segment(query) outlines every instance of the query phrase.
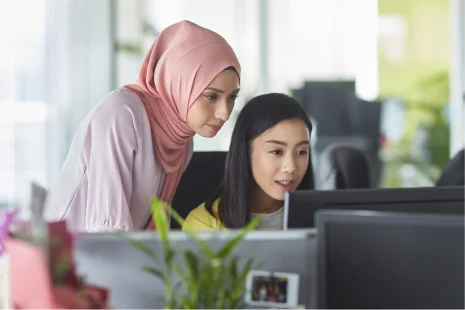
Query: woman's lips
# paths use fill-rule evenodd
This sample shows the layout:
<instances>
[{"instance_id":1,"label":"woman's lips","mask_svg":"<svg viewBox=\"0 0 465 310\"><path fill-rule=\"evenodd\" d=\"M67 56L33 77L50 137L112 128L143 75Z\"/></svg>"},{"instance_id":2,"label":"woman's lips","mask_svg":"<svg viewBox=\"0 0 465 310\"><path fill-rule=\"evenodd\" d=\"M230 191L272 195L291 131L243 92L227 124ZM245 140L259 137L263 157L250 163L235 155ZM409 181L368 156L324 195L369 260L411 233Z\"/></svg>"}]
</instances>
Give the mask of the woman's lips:
<instances>
[{"instance_id":1,"label":"woman's lips","mask_svg":"<svg viewBox=\"0 0 465 310\"><path fill-rule=\"evenodd\" d=\"M213 131L217 132L223 127L220 125L207 124L207 126L209 126Z\"/></svg>"}]
</instances>

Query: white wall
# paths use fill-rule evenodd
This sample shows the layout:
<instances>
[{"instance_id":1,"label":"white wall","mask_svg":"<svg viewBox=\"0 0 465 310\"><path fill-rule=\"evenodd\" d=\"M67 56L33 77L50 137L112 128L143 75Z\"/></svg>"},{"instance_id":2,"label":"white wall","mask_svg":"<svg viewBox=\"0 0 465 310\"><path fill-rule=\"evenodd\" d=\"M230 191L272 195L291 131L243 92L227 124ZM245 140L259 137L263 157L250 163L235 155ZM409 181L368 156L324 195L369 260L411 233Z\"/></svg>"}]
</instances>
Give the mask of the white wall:
<instances>
[{"instance_id":1,"label":"white wall","mask_svg":"<svg viewBox=\"0 0 465 310\"><path fill-rule=\"evenodd\" d=\"M270 76L270 83L267 91L286 92L290 86L297 86L307 78L325 79L334 78L360 78L362 93L370 97L377 95L377 32L377 1L369 0L267 0L268 27L267 36L269 54L268 69ZM191 1L187 0L153 0L148 2L150 6L147 10L148 17L159 30L180 20L187 19L218 32L226 38L237 53L243 69L243 85L245 92L252 94L259 89L260 82L259 61L261 56L259 46L260 41L259 24L259 1L231 0L222 1L221 7L212 0Z\"/></svg>"},{"instance_id":2,"label":"white wall","mask_svg":"<svg viewBox=\"0 0 465 310\"><path fill-rule=\"evenodd\" d=\"M0 166L0 204L6 203L23 207L23 215L27 216L31 181L35 181L48 188L57 176L66 155L75 130L83 116L107 93L111 90L111 71L112 49L110 0L17 0L2 2L0 9L0 39L2 43L0 50L0 103L2 107L0 115L0 145L2 162Z\"/></svg>"},{"instance_id":3,"label":"white wall","mask_svg":"<svg viewBox=\"0 0 465 310\"><path fill-rule=\"evenodd\" d=\"M49 0L47 10L47 49L46 70L48 83L46 96L47 112L47 147L47 186L56 179L63 163L75 131L84 115L106 95L112 88L111 81L113 46L111 31L111 19L110 0Z\"/></svg>"},{"instance_id":4,"label":"white wall","mask_svg":"<svg viewBox=\"0 0 465 310\"><path fill-rule=\"evenodd\" d=\"M0 205L13 207L21 203L27 192L27 185L30 180L45 181L45 147L44 149L46 111L43 92L44 53L45 15L45 0L19 0L2 3L0 13L0 84ZM30 9L23 11L26 6Z\"/></svg>"},{"instance_id":5,"label":"white wall","mask_svg":"<svg viewBox=\"0 0 465 310\"><path fill-rule=\"evenodd\" d=\"M301 82L307 79L345 79L356 78L358 92L365 98L375 98L378 90L377 82L378 78L377 65L377 1L367 0L295 0L291 1L279 0L271 0L269 4L270 14L269 44L270 56L270 86L271 90L285 91L290 86L295 87L299 86Z\"/></svg>"},{"instance_id":6,"label":"white wall","mask_svg":"<svg viewBox=\"0 0 465 310\"><path fill-rule=\"evenodd\" d=\"M143 43L144 38L142 29L142 25L144 12L144 1L140 0L112 0L115 7L115 40L119 43L127 43L131 44ZM143 52L139 54L128 53L117 49L115 56L116 58L115 66L116 65L115 71L116 77L114 87L118 87L123 85L135 83L137 80L142 61L149 46L142 44Z\"/></svg>"}]
</instances>

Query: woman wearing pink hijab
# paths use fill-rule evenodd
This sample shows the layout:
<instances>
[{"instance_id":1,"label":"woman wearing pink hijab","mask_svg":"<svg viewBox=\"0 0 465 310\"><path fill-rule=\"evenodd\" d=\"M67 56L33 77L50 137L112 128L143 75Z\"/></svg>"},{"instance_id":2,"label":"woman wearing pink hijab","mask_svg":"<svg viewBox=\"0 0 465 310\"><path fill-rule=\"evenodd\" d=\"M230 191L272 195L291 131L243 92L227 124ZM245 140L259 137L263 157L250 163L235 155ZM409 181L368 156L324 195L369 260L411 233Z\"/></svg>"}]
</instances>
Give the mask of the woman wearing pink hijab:
<instances>
[{"instance_id":1,"label":"woman wearing pink hijab","mask_svg":"<svg viewBox=\"0 0 465 310\"><path fill-rule=\"evenodd\" d=\"M229 44L218 34L188 21L182 21L163 30L152 46L144 60L137 83L125 86L108 94L83 120L76 133L63 167L57 187L51 190L44 217L48 220L66 220L70 229L82 232L90 232L119 230L126 231L155 229L151 217L151 198L156 196L170 204L181 177L191 158L193 149L192 138L196 133L204 137L214 137L228 119L239 91L240 66L236 56Z\"/></svg>"}]
</instances>

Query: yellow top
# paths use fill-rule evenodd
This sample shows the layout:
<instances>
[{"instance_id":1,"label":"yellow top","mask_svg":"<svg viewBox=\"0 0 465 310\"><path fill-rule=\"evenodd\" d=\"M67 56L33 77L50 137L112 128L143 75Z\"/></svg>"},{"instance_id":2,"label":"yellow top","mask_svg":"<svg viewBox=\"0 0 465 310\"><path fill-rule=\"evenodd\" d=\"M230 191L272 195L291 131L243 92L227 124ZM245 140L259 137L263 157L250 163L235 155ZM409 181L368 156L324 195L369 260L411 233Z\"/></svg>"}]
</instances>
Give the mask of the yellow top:
<instances>
[{"instance_id":1,"label":"yellow top","mask_svg":"<svg viewBox=\"0 0 465 310\"><path fill-rule=\"evenodd\" d=\"M184 222L182 229L184 230L188 227L196 231L203 231L222 230L226 229L220 221L209 213L205 206L205 202L190 212ZM217 216L218 210L219 198L213 204L213 211Z\"/></svg>"}]
</instances>

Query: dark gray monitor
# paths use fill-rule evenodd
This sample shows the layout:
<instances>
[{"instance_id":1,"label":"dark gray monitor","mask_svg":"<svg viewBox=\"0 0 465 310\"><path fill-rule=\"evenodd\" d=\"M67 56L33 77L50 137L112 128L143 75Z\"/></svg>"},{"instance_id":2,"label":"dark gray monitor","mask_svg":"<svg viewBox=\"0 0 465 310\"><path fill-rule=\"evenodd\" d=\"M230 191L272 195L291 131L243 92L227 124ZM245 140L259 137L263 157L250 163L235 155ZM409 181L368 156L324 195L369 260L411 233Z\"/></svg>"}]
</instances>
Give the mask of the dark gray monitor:
<instances>
[{"instance_id":1,"label":"dark gray monitor","mask_svg":"<svg viewBox=\"0 0 465 310\"><path fill-rule=\"evenodd\" d=\"M318 211L316 220L318 233L317 305L319 309L325 308L334 309L377 309L381 308L400 309L464 309L464 217L457 215L436 215L359 211L332 211Z\"/></svg>"},{"instance_id":2,"label":"dark gray monitor","mask_svg":"<svg viewBox=\"0 0 465 310\"><path fill-rule=\"evenodd\" d=\"M437 214L464 214L464 187L426 187L422 188L367 189L353 190L339 190L321 191L307 190L290 192L286 194L284 209L284 228L310 228L314 227L314 215L317 210L326 209L358 210L382 211Z\"/></svg>"},{"instance_id":3,"label":"dark gray monitor","mask_svg":"<svg viewBox=\"0 0 465 310\"><path fill-rule=\"evenodd\" d=\"M304 94L305 101L302 102L308 114L316 120L318 136L331 136L354 135L356 126L352 120L356 115L353 104L358 102L355 92L355 80L344 80L338 81L334 80L332 81L306 81L304 85Z\"/></svg>"}]
</instances>

